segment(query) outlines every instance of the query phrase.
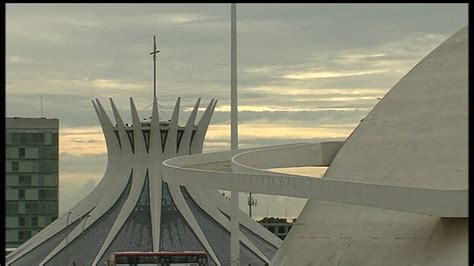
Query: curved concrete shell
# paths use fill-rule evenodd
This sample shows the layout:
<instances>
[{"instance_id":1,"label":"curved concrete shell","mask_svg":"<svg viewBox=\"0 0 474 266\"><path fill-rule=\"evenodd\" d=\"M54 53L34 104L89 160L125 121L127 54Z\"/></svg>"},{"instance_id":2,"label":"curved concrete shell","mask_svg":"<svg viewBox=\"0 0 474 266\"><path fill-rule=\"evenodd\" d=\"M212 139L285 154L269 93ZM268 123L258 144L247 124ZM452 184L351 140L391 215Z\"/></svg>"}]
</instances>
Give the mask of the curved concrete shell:
<instances>
[{"instance_id":1,"label":"curved concrete shell","mask_svg":"<svg viewBox=\"0 0 474 266\"><path fill-rule=\"evenodd\" d=\"M353 181L418 188L468 190L468 27L466 26L448 39L428 55L400 80L374 108L354 131L333 160L324 177ZM276 265L325 265L468 265L468 218L446 218L321 201L309 200L273 261ZM418 205L417 197L410 199L413 205Z\"/></svg>"},{"instance_id":2,"label":"curved concrete shell","mask_svg":"<svg viewBox=\"0 0 474 266\"><path fill-rule=\"evenodd\" d=\"M177 156L201 153L207 129L217 102L212 100L202 115L199 122L195 124L200 101L198 100L185 126L178 126L180 99L178 98L171 121L160 123L156 97L154 100L151 121L145 122L139 119L133 99L129 98L133 125L124 124L114 102L110 100L115 121L113 124L99 100L92 102L105 136L108 155L108 164L103 178L90 194L58 219L22 245L7 257L7 265L103 265L113 252L126 251L206 251L211 265L230 265L230 224L229 215L230 203L217 192L195 188L188 188L163 181L162 172L162 161ZM241 212L239 218L241 223L240 232L241 261L246 264L261 265L269 263L282 241Z\"/></svg>"}]
</instances>

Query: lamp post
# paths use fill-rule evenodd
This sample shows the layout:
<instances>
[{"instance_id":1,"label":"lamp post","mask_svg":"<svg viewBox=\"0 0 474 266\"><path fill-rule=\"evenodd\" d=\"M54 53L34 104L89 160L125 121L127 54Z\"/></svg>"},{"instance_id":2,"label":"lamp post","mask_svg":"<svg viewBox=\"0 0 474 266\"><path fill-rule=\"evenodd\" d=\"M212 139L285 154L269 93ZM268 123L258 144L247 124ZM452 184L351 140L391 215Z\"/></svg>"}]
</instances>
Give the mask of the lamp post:
<instances>
[{"instance_id":1,"label":"lamp post","mask_svg":"<svg viewBox=\"0 0 474 266\"><path fill-rule=\"evenodd\" d=\"M66 251L64 252L66 252L66 256L67 264L69 263L68 251L67 247L68 243L68 233L66 236L66 248L65 246ZM66 227L67 228L69 224L69 218L72 213L73 212L69 211L67 216Z\"/></svg>"},{"instance_id":2,"label":"lamp post","mask_svg":"<svg viewBox=\"0 0 474 266\"><path fill-rule=\"evenodd\" d=\"M80 222L82 222L82 226L81 235L83 233L85 226L86 221L89 216L90 218L90 214L89 214Z\"/></svg>"}]
</instances>

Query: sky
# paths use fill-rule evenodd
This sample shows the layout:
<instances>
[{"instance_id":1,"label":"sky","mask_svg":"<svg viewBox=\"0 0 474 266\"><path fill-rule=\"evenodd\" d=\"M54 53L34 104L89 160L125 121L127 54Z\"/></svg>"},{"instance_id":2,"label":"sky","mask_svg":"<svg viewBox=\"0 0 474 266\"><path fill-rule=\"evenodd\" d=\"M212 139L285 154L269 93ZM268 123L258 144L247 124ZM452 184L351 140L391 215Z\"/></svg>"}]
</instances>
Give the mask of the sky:
<instances>
[{"instance_id":1,"label":"sky","mask_svg":"<svg viewBox=\"0 0 474 266\"><path fill-rule=\"evenodd\" d=\"M102 101L107 111L111 114L108 98L112 97L126 122L130 122L129 97L133 97L142 117L150 117L153 91L153 62L149 53L153 50L153 35L157 35L158 56L157 63L157 94L160 105L160 117L168 120L177 97L183 98L180 123L184 124L197 98L201 97L203 109L214 97L219 101L206 137L204 152L229 150L230 144L230 4L6 4L6 116L39 117L42 96L44 117L60 119L59 165L60 191L60 215L91 191L102 177L107 163L105 141L90 100L97 98ZM237 51L239 103L239 148L247 148L281 144L345 139L381 98L418 62L446 39L468 23L468 4L313 4L237 4ZM253 210L254 217L273 216L292 218L298 216L306 200L262 195L256 195L257 205ZM298 171L313 176L322 176L320 169L305 168ZM247 212L246 197L241 195L241 208Z\"/></svg>"}]
</instances>

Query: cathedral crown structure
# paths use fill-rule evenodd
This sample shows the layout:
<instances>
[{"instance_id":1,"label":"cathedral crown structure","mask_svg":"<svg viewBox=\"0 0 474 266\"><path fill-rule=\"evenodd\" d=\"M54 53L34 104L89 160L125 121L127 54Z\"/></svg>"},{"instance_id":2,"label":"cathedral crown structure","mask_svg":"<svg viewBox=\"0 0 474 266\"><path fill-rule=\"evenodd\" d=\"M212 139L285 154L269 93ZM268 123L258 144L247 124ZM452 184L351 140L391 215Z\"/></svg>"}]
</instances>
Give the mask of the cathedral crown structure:
<instances>
[{"instance_id":1,"label":"cathedral crown structure","mask_svg":"<svg viewBox=\"0 0 474 266\"><path fill-rule=\"evenodd\" d=\"M206 133L217 102L212 99L196 124L195 122L200 103L198 99L185 125L178 125L180 106L180 98L178 98L171 119L167 121L159 121L157 100L154 96L152 115L148 120L140 120L133 99L130 98L132 125L125 124L112 99L110 101L115 122L113 124L98 98L92 103L104 133L107 149L107 165L103 178L90 194L48 226L7 256L7 265L96 265L103 265L114 252L131 251L203 251L207 253L211 265L230 265L230 203L216 190L208 190L197 188L190 188L164 182L162 174L162 161L174 157L201 153ZM240 243L241 264L264 265L270 262L282 241L241 211L239 215L240 229L239 237Z\"/></svg>"}]
</instances>

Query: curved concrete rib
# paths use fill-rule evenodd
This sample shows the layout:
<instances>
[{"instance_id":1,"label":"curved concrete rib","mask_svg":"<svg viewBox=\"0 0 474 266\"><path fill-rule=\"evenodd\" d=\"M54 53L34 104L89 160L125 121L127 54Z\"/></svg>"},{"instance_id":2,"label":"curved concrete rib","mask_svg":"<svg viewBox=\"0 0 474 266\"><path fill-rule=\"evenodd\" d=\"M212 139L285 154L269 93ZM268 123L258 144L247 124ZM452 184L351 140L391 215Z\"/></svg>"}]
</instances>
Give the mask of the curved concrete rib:
<instances>
[{"instance_id":1,"label":"curved concrete rib","mask_svg":"<svg viewBox=\"0 0 474 266\"><path fill-rule=\"evenodd\" d=\"M125 189L130 178L130 172L132 168L132 160L130 160L131 151L131 146L126 135L125 128L122 119L115 106L112 99L110 99L116 122L120 138L126 140L122 142L121 149L117 146L114 147L120 151L111 154L116 157L113 161L119 161L119 167L115 167L115 171L110 176L113 182L102 190L103 196L100 201L97 202L95 208L90 213L86 223L83 229L81 223L69 233L67 237L68 241L67 242L70 243L80 236L83 230L87 230L91 226L103 216L115 203ZM53 251L45 257L41 263L41 265L46 263L63 249L67 246L66 240L65 238ZM105 136L117 140L114 145L118 145L118 141L115 134L112 130L108 130L108 135ZM105 115L105 110L97 99L99 110ZM108 120L102 120L105 122Z\"/></svg>"},{"instance_id":2,"label":"curved concrete rib","mask_svg":"<svg viewBox=\"0 0 474 266\"><path fill-rule=\"evenodd\" d=\"M149 164L149 180L150 188L149 186L150 204L150 211L152 224L157 226L152 226L152 235L153 251L159 251L160 236L161 210L162 186L162 178L161 163L163 159L161 134L159 122L159 115L156 96L153 103L151 127L150 132L148 166Z\"/></svg>"},{"instance_id":3,"label":"curved concrete rib","mask_svg":"<svg viewBox=\"0 0 474 266\"><path fill-rule=\"evenodd\" d=\"M373 184L332 179L321 179L304 176L274 173L270 173L266 170L260 171L253 167L245 167L238 163L238 155L234 159L234 169L244 171L244 173L234 173L185 168L194 165L223 161L225 156L230 160L231 152L216 153L185 156L164 161L163 173L165 181L188 186L256 193L314 199L386 209L445 217L468 217L468 190L439 190L423 188L393 186L380 184ZM330 146L334 147L334 142L326 143L307 144L307 149L323 154L318 161L313 161L310 165L325 165L329 156L322 153ZM262 165L277 167L274 163L269 162L275 155L275 146L259 150L260 155L266 150L265 156L258 156ZM295 153L295 145L290 145L286 147L292 154L287 158L292 158L296 161L304 160L305 150L300 148L300 154ZM299 162L297 166L303 166ZM329 153L335 155L333 151Z\"/></svg>"},{"instance_id":4,"label":"curved concrete rib","mask_svg":"<svg viewBox=\"0 0 474 266\"><path fill-rule=\"evenodd\" d=\"M110 103L113 111L114 117L116 121L117 127L116 127L118 131L120 140L122 153L129 154L127 153L132 153L132 147L125 129L125 126L121 117L111 97L110 99Z\"/></svg>"},{"instance_id":5,"label":"curved concrete rib","mask_svg":"<svg viewBox=\"0 0 474 266\"><path fill-rule=\"evenodd\" d=\"M199 97L188 120L185 126L185 129L182 135L178 149L178 156L181 156L190 154L190 148L192 132L194 126L194 122L196 118L200 103L201 99Z\"/></svg>"},{"instance_id":6,"label":"curved concrete rib","mask_svg":"<svg viewBox=\"0 0 474 266\"><path fill-rule=\"evenodd\" d=\"M146 167L143 167L147 155L142 126L141 124L132 98L130 98L130 102L134 135L134 153L129 155L129 160L133 162L133 179L129 195L126 200L106 238L93 262L94 265L98 264L99 260L104 254L127 220L135 208L136 205L140 198L142 192L145 188L144 185L146 177Z\"/></svg>"},{"instance_id":7,"label":"curved concrete rib","mask_svg":"<svg viewBox=\"0 0 474 266\"><path fill-rule=\"evenodd\" d=\"M191 144L191 154L202 153L205 136L213 114L215 107L217 104L217 100L212 99L205 111L203 115L201 117L197 125L197 129Z\"/></svg>"},{"instance_id":8,"label":"curved concrete rib","mask_svg":"<svg viewBox=\"0 0 474 266\"><path fill-rule=\"evenodd\" d=\"M17 249L17 251L13 253L11 258L7 257L8 263L12 263L42 243L43 243L79 219L87 213L91 212L96 206L103 199L110 187L115 182L114 178L119 170L117 167L111 167L111 165L115 165L121 158L116 154L120 154L120 147L117 145L118 141L113 130L113 126L107 114L98 99L96 99L97 105L92 101L93 106L102 128L106 142L108 154L108 160L106 169L103 177L99 183L88 196L83 199L69 210L68 212L62 215L55 221L47 227L34 236L31 240L26 242L27 246L23 249Z\"/></svg>"},{"instance_id":9,"label":"curved concrete rib","mask_svg":"<svg viewBox=\"0 0 474 266\"><path fill-rule=\"evenodd\" d=\"M178 97L172 116L171 120L170 121L168 133L166 140L164 156L165 156L165 159L170 158L175 156L177 152L177 131L179 114L180 104L180 97Z\"/></svg>"},{"instance_id":10,"label":"curved concrete rib","mask_svg":"<svg viewBox=\"0 0 474 266\"><path fill-rule=\"evenodd\" d=\"M231 223L216 207L204 194L200 189L196 188L187 188L188 193L199 206L210 216L230 233ZM267 263L270 263L270 260L250 241L243 233L239 231L239 238L240 242L256 254L256 255Z\"/></svg>"},{"instance_id":11,"label":"curved concrete rib","mask_svg":"<svg viewBox=\"0 0 474 266\"><path fill-rule=\"evenodd\" d=\"M205 249L217 265L221 265L221 263L218 259L215 253L204 234L188 206L182 194L179 186L174 184L168 184L168 188L172 198L176 206L188 225L189 225L196 236L202 244Z\"/></svg>"}]
</instances>

